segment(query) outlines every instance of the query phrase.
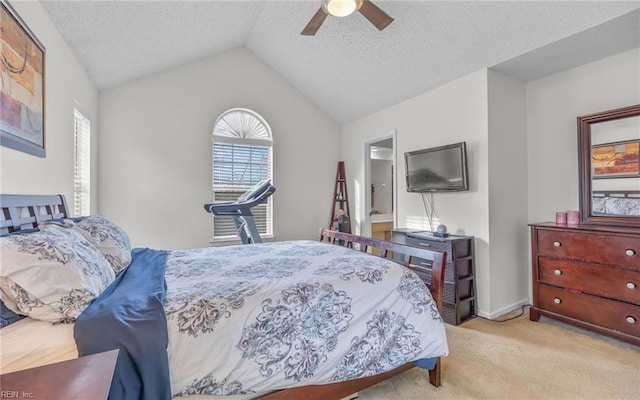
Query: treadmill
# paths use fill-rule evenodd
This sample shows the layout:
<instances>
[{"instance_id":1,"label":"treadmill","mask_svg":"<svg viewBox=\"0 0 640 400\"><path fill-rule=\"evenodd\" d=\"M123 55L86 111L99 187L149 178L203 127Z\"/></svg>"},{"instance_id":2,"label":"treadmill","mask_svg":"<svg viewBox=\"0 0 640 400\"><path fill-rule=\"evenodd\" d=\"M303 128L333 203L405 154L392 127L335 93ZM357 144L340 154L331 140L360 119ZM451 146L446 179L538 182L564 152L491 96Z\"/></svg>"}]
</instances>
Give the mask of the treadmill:
<instances>
[{"instance_id":1,"label":"treadmill","mask_svg":"<svg viewBox=\"0 0 640 400\"><path fill-rule=\"evenodd\" d=\"M271 183L269 179L259 182L243 194L235 202L222 202L205 204L204 209L208 212L218 216L228 216L233 217L237 232L240 237L243 244L263 243L261 239L251 212L252 207L265 203L270 196L274 193L276 189Z\"/></svg>"}]
</instances>

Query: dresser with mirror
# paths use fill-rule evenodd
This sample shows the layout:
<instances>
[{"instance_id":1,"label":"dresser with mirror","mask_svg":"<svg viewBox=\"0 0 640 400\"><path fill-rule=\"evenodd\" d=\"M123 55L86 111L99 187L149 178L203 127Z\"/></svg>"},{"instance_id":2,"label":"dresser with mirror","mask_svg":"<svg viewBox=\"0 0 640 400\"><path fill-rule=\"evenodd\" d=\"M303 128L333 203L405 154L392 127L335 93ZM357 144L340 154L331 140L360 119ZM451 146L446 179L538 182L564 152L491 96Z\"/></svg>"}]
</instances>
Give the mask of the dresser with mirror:
<instances>
[{"instance_id":1,"label":"dresser with mirror","mask_svg":"<svg viewBox=\"0 0 640 400\"><path fill-rule=\"evenodd\" d=\"M531 224L533 304L530 310L530 320L535 321L544 316L640 345L640 105L626 107L577 117L578 141L580 223L571 225L551 223Z\"/></svg>"}]
</instances>

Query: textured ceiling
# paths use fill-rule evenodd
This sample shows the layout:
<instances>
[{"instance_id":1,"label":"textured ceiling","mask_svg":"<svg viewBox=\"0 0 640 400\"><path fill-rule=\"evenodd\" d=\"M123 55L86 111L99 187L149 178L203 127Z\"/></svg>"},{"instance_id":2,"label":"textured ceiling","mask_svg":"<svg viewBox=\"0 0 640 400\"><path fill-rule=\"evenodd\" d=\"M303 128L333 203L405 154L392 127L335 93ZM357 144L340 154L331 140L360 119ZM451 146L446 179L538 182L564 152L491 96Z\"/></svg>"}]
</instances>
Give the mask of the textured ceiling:
<instances>
[{"instance_id":1,"label":"textured ceiling","mask_svg":"<svg viewBox=\"0 0 640 400\"><path fill-rule=\"evenodd\" d=\"M396 20L381 33L359 14L343 18L328 17L316 36L301 36L300 32L319 7L319 0L257 1L45 1L43 6L98 88L105 89L153 73L244 45L339 123L347 123L485 67L492 67L526 81L639 46L640 1L625 2L539 1L464 2L452 1L374 1Z\"/></svg>"}]
</instances>

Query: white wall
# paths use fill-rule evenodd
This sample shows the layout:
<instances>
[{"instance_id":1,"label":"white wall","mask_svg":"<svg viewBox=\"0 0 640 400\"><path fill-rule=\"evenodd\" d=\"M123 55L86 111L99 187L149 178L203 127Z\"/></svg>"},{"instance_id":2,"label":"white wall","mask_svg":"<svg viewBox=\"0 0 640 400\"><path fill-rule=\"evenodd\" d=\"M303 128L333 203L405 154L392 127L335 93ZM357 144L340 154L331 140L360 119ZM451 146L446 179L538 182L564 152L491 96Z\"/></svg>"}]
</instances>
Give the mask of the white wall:
<instances>
[{"instance_id":1,"label":"white wall","mask_svg":"<svg viewBox=\"0 0 640 400\"><path fill-rule=\"evenodd\" d=\"M528 175L528 190L530 198L528 217L530 223L553 221L556 211L579 210L578 162L577 157L577 117L580 116L636 104L640 104L640 48L638 48L554 75L527 84Z\"/></svg>"},{"instance_id":2,"label":"white wall","mask_svg":"<svg viewBox=\"0 0 640 400\"><path fill-rule=\"evenodd\" d=\"M527 223L553 220L555 211L578 209L577 138L576 116L640 103L640 48L526 84L491 70L482 70L344 126L342 139L343 153L356 201L356 231L364 218L363 211L357 202L364 197L363 142L397 129L397 157L402 161L403 152L466 140L469 160L470 192L435 195L436 210L441 220L453 233L475 236L476 264L476 283L479 314L491 318L516 308L530 300L530 242ZM399 227L429 229L425 212L419 195L406 192L404 181L400 179L398 191ZM404 162L400 161L397 170L397 176L404 177Z\"/></svg>"},{"instance_id":3,"label":"white wall","mask_svg":"<svg viewBox=\"0 0 640 400\"><path fill-rule=\"evenodd\" d=\"M72 208L73 194L73 154L74 138L73 120L74 100L77 100L90 115L92 126L92 211L97 211L97 157L98 97L96 89L86 73L60 35L39 2L14 2L10 3L35 35L45 47L45 143L46 157L42 158L5 147L0 147L0 192L20 194L64 194Z\"/></svg>"},{"instance_id":4,"label":"white wall","mask_svg":"<svg viewBox=\"0 0 640 400\"><path fill-rule=\"evenodd\" d=\"M488 317L493 318L519 307L528 302L529 282L527 209L529 203L527 193L527 169L526 94L524 83L490 69L488 75L488 122L489 201L490 273L489 281L490 311Z\"/></svg>"},{"instance_id":5,"label":"white wall","mask_svg":"<svg viewBox=\"0 0 640 400\"><path fill-rule=\"evenodd\" d=\"M250 108L262 115L272 128L274 141L274 231L277 240L315 238L319 228L328 226L335 175L340 153L340 127L253 54L243 47L159 73L104 91L100 92L100 212L110 217L130 234L133 245L172 249L208 246L212 233L212 216L204 211L203 204L211 202L211 134L216 118L225 111L234 107Z\"/></svg>"},{"instance_id":6,"label":"white wall","mask_svg":"<svg viewBox=\"0 0 640 400\"><path fill-rule=\"evenodd\" d=\"M577 116L633 105L640 103L640 48L591 63L548 77L527 84L527 109L529 194L537 200L530 202L529 210L529 222L554 221L555 211L579 210L577 143Z\"/></svg>"},{"instance_id":7,"label":"white wall","mask_svg":"<svg viewBox=\"0 0 640 400\"><path fill-rule=\"evenodd\" d=\"M374 210L381 214L392 214L393 194L392 175L393 161L391 160L374 159L372 155L371 162L371 185L373 185L372 203L373 205L372 210Z\"/></svg>"},{"instance_id":8,"label":"white wall","mask_svg":"<svg viewBox=\"0 0 640 400\"><path fill-rule=\"evenodd\" d=\"M434 194L435 206L441 222L454 234L471 235L475 237L477 290L480 310L489 310L489 213L488 154L487 85L487 70L482 70L346 125L342 132L342 152L349 182L349 190L355 200L351 207L354 217L352 222L358 233L365 217L361 201L364 197L364 142L396 130L397 134L396 148L398 164L396 174L398 178L398 227L430 229L420 194L406 192L404 152L462 141L467 141L468 164L470 187L469 192Z\"/></svg>"}]
</instances>

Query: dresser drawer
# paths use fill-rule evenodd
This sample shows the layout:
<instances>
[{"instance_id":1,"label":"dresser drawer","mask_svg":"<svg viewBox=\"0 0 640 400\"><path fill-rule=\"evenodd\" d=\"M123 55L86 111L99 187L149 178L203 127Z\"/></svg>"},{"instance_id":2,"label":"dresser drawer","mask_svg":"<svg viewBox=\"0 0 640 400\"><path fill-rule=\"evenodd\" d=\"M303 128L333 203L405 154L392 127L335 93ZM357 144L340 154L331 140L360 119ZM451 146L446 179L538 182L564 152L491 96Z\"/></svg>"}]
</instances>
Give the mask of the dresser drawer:
<instances>
[{"instance_id":1,"label":"dresser drawer","mask_svg":"<svg viewBox=\"0 0 640 400\"><path fill-rule=\"evenodd\" d=\"M456 283L444 282L443 299L444 303L449 304L455 304L461 300L465 300L475 295L474 281L471 279L463 279ZM411 266L411 268L429 288L431 284L431 275L430 270L417 266Z\"/></svg>"},{"instance_id":2,"label":"dresser drawer","mask_svg":"<svg viewBox=\"0 0 640 400\"><path fill-rule=\"evenodd\" d=\"M608 266L595 264L589 264L567 260L538 257L538 281L552 285L558 286L625 301L640 305L640 272Z\"/></svg>"},{"instance_id":3,"label":"dresser drawer","mask_svg":"<svg viewBox=\"0 0 640 400\"><path fill-rule=\"evenodd\" d=\"M415 267L420 270L425 270L429 271L429 275L432 268L432 261L426 260L419 258L413 258L410 267ZM445 282L456 282L455 274L456 276L455 266L453 263L447 263L445 266Z\"/></svg>"},{"instance_id":4,"label":"dresser drawer","mask_svg":"<svg viewBox=\"0 0 640 400\"><path fill-rule=\"evenodd\" d=\"M424 248L435 251L447 252L447 262L451 262L453 258L451 242L445 242L441 241L418 238L408 236L406 240L406 244L414 246Z\"/></svg>"},{"instance_id":5,"label":"dresser drawer","mask_svg":"<svg viewBox=\"0 0 640 400\"><path fill-rule=\"evenodd\" d=\"M443 308L441 315L445 322L453 325L457 325L476 316L475 303L475 299L470 299L467 301L462 301L456 305L452 305L444 303Z\"/></svg>"},{"instance_id":6,"label":"dresser drawer","mask_svg":"<svg viewBox=\"0 0 640 400\"><path fill-rule=\"evenodd\" d=\"M443 293L443 301L445 304L456 305L456 283L445 282L442 289ZM430 269L419 266L410 266L409 268L418 275L423 282L430 288L431 286L431 274Z\"/></svg>"},{"instance_id":7,"label":"dresser drawer","mask_svg":"<svg viewBox=\"0 0 640 400\"><path fill-rule=\"evenodd\" d=\"M542 255L580 259L586 261L632 267L640 271L640 237L617 236L593 233L595 234L538 229L537 231L538 255Z\"/></svg>"},{"instance_id":8,"label":"dresser drawer","mask_svg":"<svg viewBox=\"0 0 640 400\"><path fill-rule=\"evenodd\" d=\"M431 239L411 236L407 235L405 243L413 246L425 248L436 251L447 252L447 262L452 262L460 258L467 257L471 257L473 250L472 245L473 241L469 238L449 240L441 240L437 238L433 238Z\"/></svg>"},{"instance_id":9,"label":"dresser drawer","mask_svg":"<svg viewBox=\"0 0 640 400\"><path fill-rule=\"evenodd\" d=\"M538 286L538 296L537 303L540 308L597 325L636 336L640 336L640 306L587 294L574 292L542 284Z\"/></svg>"}]
</instances>

